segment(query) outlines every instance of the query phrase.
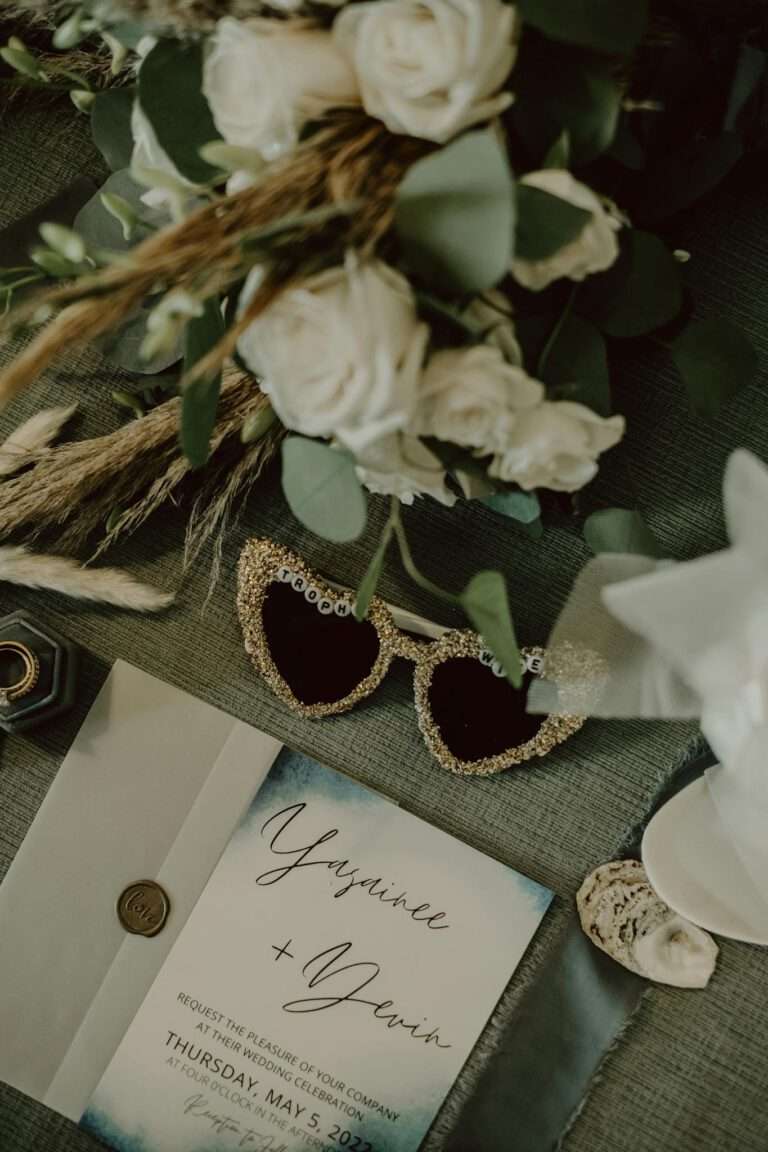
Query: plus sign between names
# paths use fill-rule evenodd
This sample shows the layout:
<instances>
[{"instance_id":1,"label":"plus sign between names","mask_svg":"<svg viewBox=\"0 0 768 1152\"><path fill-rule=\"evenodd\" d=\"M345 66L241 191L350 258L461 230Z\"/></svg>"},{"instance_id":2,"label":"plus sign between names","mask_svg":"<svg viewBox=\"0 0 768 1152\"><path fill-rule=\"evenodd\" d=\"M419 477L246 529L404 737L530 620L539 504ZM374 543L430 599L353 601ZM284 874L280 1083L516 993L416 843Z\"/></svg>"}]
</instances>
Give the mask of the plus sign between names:
<instances>
[{"instance_id":1,"label":"plus sign between names","mask_svg":"<svg viewBox=\"0 0 768 1152\"><path fill-rule=\"evenodd\" d=\"M294 958L292 954L287 950L293 941L290 939L281 947L273 945L272 948L276 953L275 960L276 961L286 955L290 958Z\"/></svg>"}]
</instances>

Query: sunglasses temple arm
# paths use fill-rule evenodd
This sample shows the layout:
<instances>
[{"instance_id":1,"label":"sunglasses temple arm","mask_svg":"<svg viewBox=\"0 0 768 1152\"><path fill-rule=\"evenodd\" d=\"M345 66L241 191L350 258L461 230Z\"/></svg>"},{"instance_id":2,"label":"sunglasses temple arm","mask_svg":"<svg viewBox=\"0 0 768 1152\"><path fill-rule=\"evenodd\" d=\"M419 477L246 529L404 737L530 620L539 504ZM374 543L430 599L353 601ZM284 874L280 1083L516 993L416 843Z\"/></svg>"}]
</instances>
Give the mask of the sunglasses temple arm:
<instances>
[{"instance_id":1,"label":"sunglasses temple arm","mask_svg":"<svg viewBox=\"0 0 768 1152\"><path fill-rule=\"evenodd\" d=\"M399 607L385 601L396 626L401 630L431 639L439 639L449 629L408 610ZM342 592L351 591L347 587L332 580L326 578L326 582L333 588Z\"/></svg>"}]
</instances>

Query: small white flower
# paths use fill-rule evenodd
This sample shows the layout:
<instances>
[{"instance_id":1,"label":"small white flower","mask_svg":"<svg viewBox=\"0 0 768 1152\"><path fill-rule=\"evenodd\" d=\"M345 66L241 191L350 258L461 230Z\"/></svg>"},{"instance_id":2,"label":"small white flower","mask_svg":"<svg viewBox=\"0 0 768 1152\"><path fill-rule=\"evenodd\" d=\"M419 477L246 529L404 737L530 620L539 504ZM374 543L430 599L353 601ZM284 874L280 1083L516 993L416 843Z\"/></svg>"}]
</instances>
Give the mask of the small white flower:
<instances>
[{"instance_id":1,"label":"small white flower","mask_svg":"<svg viewBox=\"0 0 768 1152\"><path fill-rule=\"evenodd\" d=\"M417 437L394 433L368 445L358 457L359 463L357 470L361 482L374 494L396 496L404 503L410 505L417 496L428 495L447 506L453 505L457 497L447 488L445 471L441 462Z\"/></svg>"},{"instance_id":2,"label":"small white flower","mask_svg":"<svg viewBox=\"0 0 768 1152\"><path fill-rule=\"evenodd\" d=\"M479 296L473 298L461 314L461 318L481 336L485 342L499 348L508 362L521 368L523 364L522 351L516 336L512 306L507 297L498 289L491 289Z\"/></svg>"},{"instance_id":3,"label":"small white flower","mask_svg":"<svg viewBox=\"0 0 768 1152\"><path fill-rule=\"evenodd\" d=\"M489 474L507 482L517 483L524 491L541 487L561 491L576 491L590 481L597 472L597 459L600 454L618 443L624 434L625 422L621 415L603 418L584 405L566 401L546 402L518 414L511 429L505 448L496 456L489 469Z\"/></svg>"},{"instance_id":4,"label":"small white flower","mask_svg":"<svg viewBox=\"0 0 768 1152\"><path fill-rule=\"evenodd\" d=\"M496 0L377 0L347 6L336 19L333 30L336 42L345 50L356 71L365 109L372 116L383 121L392 132L443 142L470 126L496 116L510 104L512 97L500 91L515 64L519 21L515 6Z\"/></svg>"},{"instance_id":5,"label":"small white flower","mask_svg":"<svg viewBox=\"0 0 768 1152\"><path fill-rule=\"evenodd\" d=\"M429 329L418 318L410 285L398 272L378 261L357 264L351 258L345 267L328 269L281 293L241 336L237 349L250 369L260 377L278 415L287 427L309 436L334 437L356 455L370 442L409 426L415 406ZM258 286L264 273L256 268L246 284L240 306Z\"/></svg>"},{"instance_id":6,"label":"small white flower","mask_svg":"<svg viewBox=\"0 0 768 1152\"><path fill-rule=\"evenodd\" d=\"M414 430L422 436L433 436L443 441L474 449L483 455L501 451L508 442L518 411L529 409L543 401L544 387L519 368L508 364L498 348L488 345L478 345L473 347L438 351L431 357L424 373Z\"/></svg>"},{"instance_id":7,"label":"small white flower","mask_svg":"<svg viewBox=\"0 0 768 1152\"><path fill-rule=\"evenodd\" d=\"M619 221L608 212L594 192L585 185L579 182L566 170L549 169L526 174L519 183L537 188L592 213L592 217L574 240L548 258L534 261L515 259L512 265L512 275L521 285L533 291L541 291L556 279L565 278L580 282L589 275L609 268L617 258L619 250L616 234L620 227Z\"/></svg>"},{"instance_id":8,"label":"small white flower","mask_svg":"<svg viewBox=\"0 0 768 1152\"><path fill-rule=\"evenodd\" d=\"M226 17L219 21L209 43L204 66L203 89L219 132L229 144L256 149L268 160L294 149L305 120L324 114L330 107L360 104L358 86L352 69L330 33L300 20L284 21L255 18L241 21Z\"/></svg>"}]
</instances>

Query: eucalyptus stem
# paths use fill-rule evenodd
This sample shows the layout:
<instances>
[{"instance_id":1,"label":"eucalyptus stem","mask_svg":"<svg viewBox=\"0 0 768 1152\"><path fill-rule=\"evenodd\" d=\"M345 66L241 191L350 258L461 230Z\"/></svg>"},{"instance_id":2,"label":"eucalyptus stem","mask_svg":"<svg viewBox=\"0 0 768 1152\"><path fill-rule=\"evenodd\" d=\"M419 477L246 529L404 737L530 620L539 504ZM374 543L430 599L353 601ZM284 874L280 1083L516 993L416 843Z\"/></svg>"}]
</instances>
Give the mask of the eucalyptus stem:
<instances>
[{"instance_id":1,"label":"eucalyptus stem","mask_svg":"<svg viewBox=\"0 0 768 1152\"><path fill-rule=\"evenodd\" d=\"M402 521L399 498L393 496L391 501L390 514L387 528L394 533L399 548L401 560L406 571L415 584L442 600L456 606L461 606L460 598L437 585L422 573L418 568L413 558Z\"/></svg>"},{"instance_id":2,"label":"eucalyptus stem","mask_svg":"<svg viewBox=\"0 0 768 1152\"><path fill-rule=\"evenodd\" d=\"M572 311L579 285L575 282L571 287L568 297L562 310L552 328L539 356L537 367L537 377L542 378L547 361L567 319Z\"/></svg>"}]
</instances>

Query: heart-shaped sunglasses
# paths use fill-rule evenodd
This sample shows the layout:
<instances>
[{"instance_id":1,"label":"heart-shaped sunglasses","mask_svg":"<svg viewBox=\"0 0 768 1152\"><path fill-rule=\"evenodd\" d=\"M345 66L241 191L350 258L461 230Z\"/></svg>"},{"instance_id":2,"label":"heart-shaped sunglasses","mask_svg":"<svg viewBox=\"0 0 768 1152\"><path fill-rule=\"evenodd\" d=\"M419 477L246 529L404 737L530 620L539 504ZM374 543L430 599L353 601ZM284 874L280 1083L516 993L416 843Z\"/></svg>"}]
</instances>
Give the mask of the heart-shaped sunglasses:
<instances>
[{"instance_id":1,"label":"heart-shaped sunglasses","mask_svg":"<svg viewBox=\"0 0 768 1152\"><path fill-rule=\"evenodd\" d=\"M526 691L532 677L543 673L546 653L542 648L523 648L524 677L521 691L510 686L503 669L477 634L469 630L445 630L434 640L421 640L396 625L391 609L381 598L373 597L365 620L357 621L353 613L355 593L335 587L314 573L297 555L270 540L254 539L247 542L240 556L237 603L247 651L258 670L278 697L304 716L316 718L342 713L372 693L383 680L394 657L402 657L415 663L414 686L418 722L428 749L444 768L462 775L489 775L546 753L581 727L585 717L570 715L530 716L526 711Z\"/></svg>"}]
</instances>

